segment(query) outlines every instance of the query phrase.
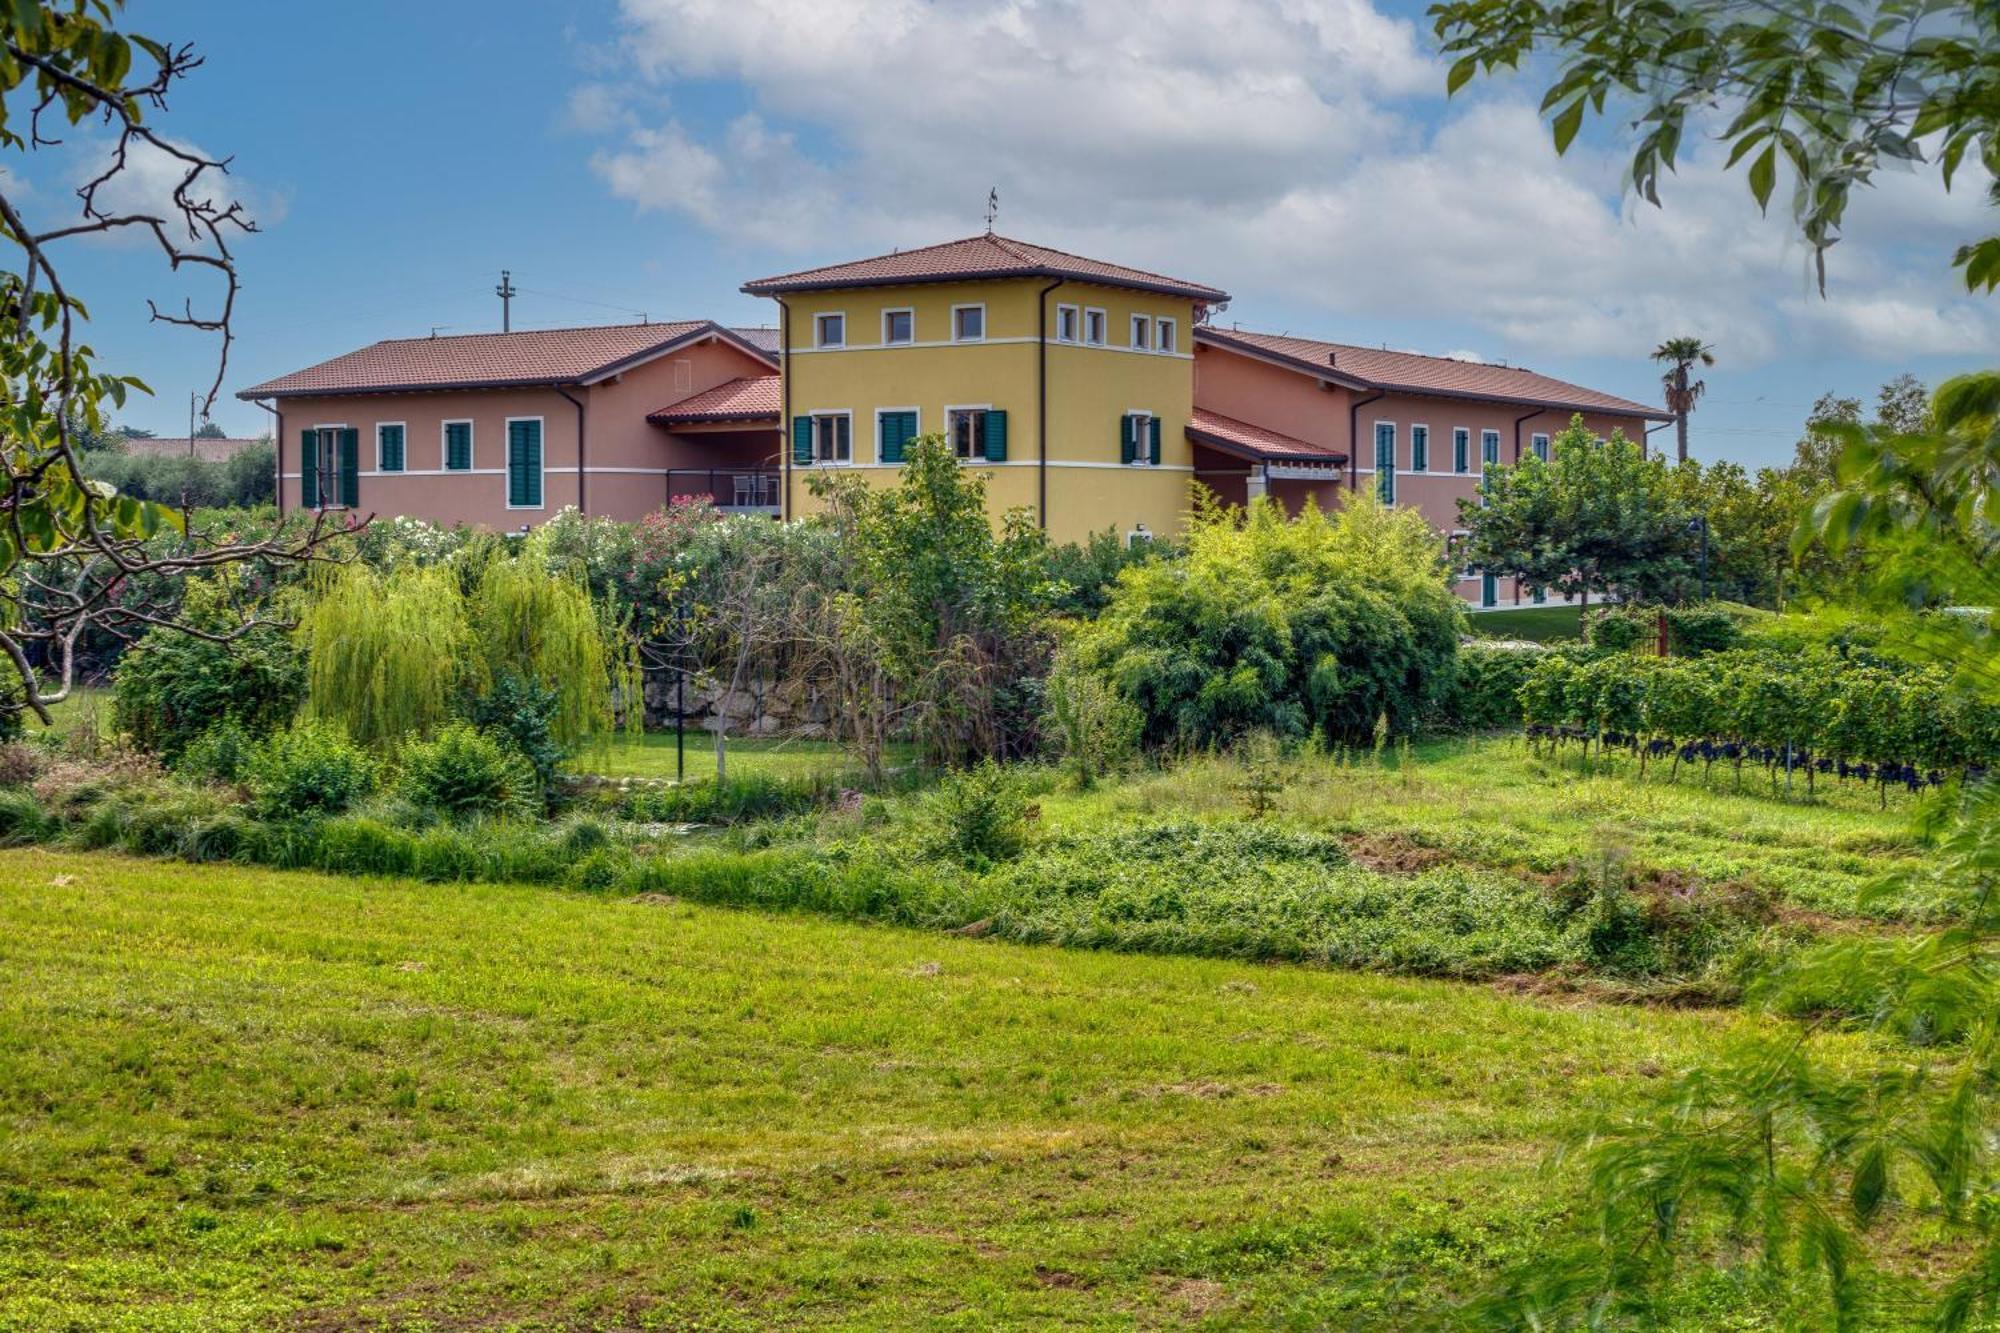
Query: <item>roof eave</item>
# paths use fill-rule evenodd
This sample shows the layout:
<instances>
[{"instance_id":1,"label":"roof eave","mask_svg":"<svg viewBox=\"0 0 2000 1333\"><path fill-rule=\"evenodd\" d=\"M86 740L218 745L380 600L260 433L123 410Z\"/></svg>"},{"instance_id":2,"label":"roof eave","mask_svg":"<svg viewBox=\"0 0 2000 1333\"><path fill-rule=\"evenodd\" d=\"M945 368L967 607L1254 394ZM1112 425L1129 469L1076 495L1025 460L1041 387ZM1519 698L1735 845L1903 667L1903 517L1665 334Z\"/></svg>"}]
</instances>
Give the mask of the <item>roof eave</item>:
<instances>
[{"instance_id":1,"label":"roof eave","mask_svg":"<svg viewBox=\"0 0 2000 1333\"><path fill-rule=\"evenodd\" d=\"M1369 379L1341 369L1334 363L1320 363L1270 350L1230 336L1228 332L1201 326L1195 330L1195 340L1319 378L1340 382L1352 388L1467 401L1497 402L1516 406L1536 406L1547 410L1597 413L1668 422L1674 419L1670 413L1636 404L1621 406L1579 403L1512 395L1409 385Z\"/></svg>"},{"instance_id":2,"label":"roof eave","mask_svg":"<svg viewBox=\"0 0 2000 1333\"><path fill-rule=\"evenodd\" d=\"M1185 436L1192 441L1250 461L1265 462L1292 462L1344 467L1349 460L1346 453L1305 454L1294 452L1276 452L1260 450L1254 446L1189 424L1184 429Z\"/></svg>"},{"instance_id":3,"label":"roof eave","mask_svg":"<svg viewBox=\"0 0 2000 1333\"><path fill-rule=\"evenodd\" d=\"M581 387L583 382L579 376L408 383L380 385L282 389L260 386L240 391L235 395L239 400L252 401L261 399L366 396L403 393L443 392L524 388Z\"/></svg>"},{"instance_id":4,"label":"roof eave","mask_svg":"<svg viewBox=\"0 0 2000 1333\"><path fill-rule=\"evenodd\" d=\"M1071 282L1178 297L1208 304L1220 304L1230 299L1226 292L1187 285L1111 279L1101 275L1083 275L1042 266L1025 266L1018 268L975 271L963 271L878 278L852 278L793 281L783 278L758 280L745 284L739 289L746 294L772 297L802 292L1017 279L1054 278Z\"/></svg>"}]
</instances>

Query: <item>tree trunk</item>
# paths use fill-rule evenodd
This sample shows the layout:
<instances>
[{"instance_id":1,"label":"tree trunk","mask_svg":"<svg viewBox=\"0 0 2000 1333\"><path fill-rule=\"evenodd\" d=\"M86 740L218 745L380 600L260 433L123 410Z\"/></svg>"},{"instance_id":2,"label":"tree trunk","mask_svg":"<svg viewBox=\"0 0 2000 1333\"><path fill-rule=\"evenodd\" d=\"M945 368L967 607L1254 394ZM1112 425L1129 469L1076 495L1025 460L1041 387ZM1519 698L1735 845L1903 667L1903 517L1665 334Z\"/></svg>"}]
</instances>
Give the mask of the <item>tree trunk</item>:
<instances>
[{"instance_id":1,"label":"tree trunk","mask_svg":"<svg viewBox=\"0 0 2000 1333\"><path fill-rule=\"evenodd\" d=\"M1588 597L1589 593L1588 584L1584 584L1580 591L1579 633L1581 637L1588 639L1588 614L1589 604Z\"/></svg>"},{"instance_id":2,"label":"tree trunk","mask_svg":"<svg viewBox=\"0 0 2000 1333\"><path fill-rule=\"evenodd\" d=\"M1685 463L1688 458L1688 413L1684 410L1676 413L1677 448L1677 458L1680 463Z\"/></svg>"}]
</instances>

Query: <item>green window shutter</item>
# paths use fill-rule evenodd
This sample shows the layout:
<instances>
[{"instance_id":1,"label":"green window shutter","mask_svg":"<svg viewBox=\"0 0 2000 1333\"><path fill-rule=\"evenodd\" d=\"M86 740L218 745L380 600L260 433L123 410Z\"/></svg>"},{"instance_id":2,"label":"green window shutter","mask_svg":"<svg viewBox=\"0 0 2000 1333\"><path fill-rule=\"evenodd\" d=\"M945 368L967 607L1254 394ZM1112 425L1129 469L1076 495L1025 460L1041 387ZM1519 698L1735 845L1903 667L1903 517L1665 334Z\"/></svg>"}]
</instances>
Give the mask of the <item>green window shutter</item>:
<instances>
[{"instance_id":1,"label":"green window shutter","mask_svg":"<svg viewBox=\"0 0 2000 1333\"><path fill-rule=\"evenodd\" d=\"M449 423L445 428L446 450L445 467L449 470L469 470L472 464L471 451L471 424L462 422Z\"/></svg>"},{"instance_id":2,"label":"green window shutter","mask_svg":"<svg viewBox=\"0 0 2000 1333\"><path fill-rule=\"evenodd\" d=\"M793 418L793 460L796 465L807 466L813 462L813 418L804 415Z\"/></svg>"},{"instance_id":3,"label":"green window shutter","mask_svg":"<svg viewBox=\"0 0 2000 1333\"><path fill-rule=\"evenodd\" d=\"M300 451L301 502L303 508L319 508L319 463L320 459L317 430L308 429L301 432Z\"/></svg>"},{"instance_id":4,"label":"green window shutter","mask_svg":"<svg viewBox=\"0 0 2000 1333\"><path fill-rule=\"evenodd\" d=\"M879 418L879 461L886 463L901 463L904 459L905 445L912 432L909 424L910 414L899 412L883 413Z\"/></svg>"},{"instance_id":5,"label":"green window shutter","mask_svg":"<svg viewBox=\"0 0 2000 1333\"><path fill-rule=\"evenodd\" d=\"M988 410L985 415L985 456L987 461L996 463L1007 461L1007 413L1003 410Z\"/></svg>"},{"instance_id":6,"label":"green window shutter","mask_svg":"<svg viewBox=\"0 0 2000 1333\"><path fill-rule=\"evenodd\" d=\"M348 428L338 431L339 463L339 503L350 508L359 507L358 489L359 455L358 429Z\"/></svg>"},{"instance_id":7,"label":"green window shutter","mask_svg":"<svg viewBox=\"0 0 2000 1333\"><path fill-rule=\"evenodd\" d=\"M513 421L508 423L508 503L514 507L537 508L542 505L542 456L540 423L535 421Z\"/></svg>"},{"instance_id":8,"label":"green window shutter","mask_svg":"<svg viewBox=\"0 0 2000 1333\"><path fill-rule=\"evenodd\" d=\"M1423 426L1412 426L1412 460L1411 471L1428 471L1428 428Z\"/></svg>"},{"instance_id":9,"label":"green window shutter","mask_svg":"<svg viewBox=\"0 0 2000 1333\"><path fill-rule=\"evenodd\" d=\"M1461 428L1453 431L1453 464L1455 473L1463 474L1469 470L1469 432Z\"/></svg>"},{"instance_id":10,"label":"green window shutter","mask_svg":"<svg viewBox=\"0 0 2000 1333\"><path fill-rule=\"evenodd\" d=\"M1130 464L1136 461L1135 419L1132 415L1128 414L1121 417L1121 431L1120 435L1121 453L1120 461L1124 464Z\"/></svg>"},{"instance_id":11,"label":"green window shutter","mask_svg":"<svg viewBox=\"0 0 2000 1333\"><path fill-rule=\"evenodd\" d=\"M1395 428L1393 424L1379 423L1375 429L1375 466L1378 494L1383 503L1395 503Z\"/></svg>"},{"instance_id":12,"label":"green window shutter","mask_svg":"<svg viewBox=\"0 0 2000 1333\"><path fill-rule=\"evenodd\" d=\"M1161 465L1162 457L1162 444L1161 421L1157 416L1148 418L1150 431L1149 450L1150 463L1155 466Z\"/></svg>"},{"instance_id":13,"label":"green window shutter","mask_svg":"<svg viewBox=\"0 0 2000 1333\"><path fill-rule=\"evenodd\" d=\"M399 472L405 469L404 428L400 426L385 426L379 428L379 470L387 472Z\"/></svg>"}]
</instances>

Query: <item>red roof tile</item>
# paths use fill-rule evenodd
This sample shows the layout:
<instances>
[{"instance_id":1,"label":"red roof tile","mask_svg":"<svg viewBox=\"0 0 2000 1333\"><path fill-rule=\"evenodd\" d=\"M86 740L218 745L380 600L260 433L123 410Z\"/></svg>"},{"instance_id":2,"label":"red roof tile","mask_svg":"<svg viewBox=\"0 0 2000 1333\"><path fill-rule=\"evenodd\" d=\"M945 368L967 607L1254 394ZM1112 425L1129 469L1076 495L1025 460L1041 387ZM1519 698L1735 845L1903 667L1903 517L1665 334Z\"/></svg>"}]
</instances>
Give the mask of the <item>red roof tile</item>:
<instances>
[{"instance_id":1,"label":"red roof tile","mask_svg":"<svg viewBox=\"0 0 2000 1333\"><path fill-rule=\"evenodd\" d=\"M691 339L720 335L775 364L772 356L708 320L386 340L238 392L239 399L328 394L496 387L518 385L572 384L602 375Z\"/></svg>"},{"instance_id":2,"label":"red roof tile","mask_svg":"<svg viewBox=\"0 0 2000 1333\"><path fill-rule=\"evenodd\" d=\"M754 295L773 295L792 291L1013 277L1059 278L1185 297L1210 304L1228 300L1227 294L1219 289L990 234L854 261L746 282L741 290Z\"/></svg>"},{"instance_id":3,"label":"red roof tile","mask_svg":"<svg viewBox=\"0 0 2000 1333\"><path fill-rule=\"evenodd\" d=\"M1670 419L1664 410L1572 384L1521 368L1203 325L1195 330L1196 341L1229 350L1246 351L1290 364L1296 369L1363 388L1637 416L1660 420Z\"/></svg>"},{"instance_id":4,"label":"red roof tile","mask_svg":"<svg viewBox=\"0 0 2000 1333\"><path fill-rule=\"evenodd\" d=\"M662 425L767 420L776 426L781 410L781 376L770 375L732 379L648 414L647 421Z\"/></svg>"},{"instance_id":5,"label":"red roof tile","mask_svg":"<svg viewBox=\"0 0 2000 1333\"><path fill-rule=\"evenodd\" d=\"M1345 465L1346 454L1196 407L1185 432L1189 439L1241 457L1257 460L1287 460Z\"/></svg>"}]
</instances>

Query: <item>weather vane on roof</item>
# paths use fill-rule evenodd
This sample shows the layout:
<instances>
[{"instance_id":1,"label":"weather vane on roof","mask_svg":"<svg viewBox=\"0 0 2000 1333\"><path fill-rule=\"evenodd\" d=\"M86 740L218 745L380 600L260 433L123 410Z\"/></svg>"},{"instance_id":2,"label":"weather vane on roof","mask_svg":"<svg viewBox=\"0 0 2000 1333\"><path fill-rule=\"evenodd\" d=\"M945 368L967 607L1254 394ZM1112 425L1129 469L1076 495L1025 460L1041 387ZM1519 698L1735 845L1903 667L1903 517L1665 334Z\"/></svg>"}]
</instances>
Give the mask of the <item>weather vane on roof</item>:
<instances>
[{"instance_id":1,"label":"weather vane on roof","mask_svg":"<svg viewBox=\"0 0 2000 1333\"><path fill-rule=\"evenodd\" d=\"M989 235L993 233L999 207L997 187L992 187L989 191L985 213L986 231Z\"/></svg>"}]
</instances>

